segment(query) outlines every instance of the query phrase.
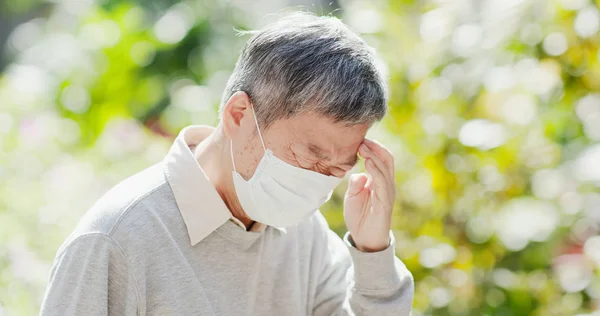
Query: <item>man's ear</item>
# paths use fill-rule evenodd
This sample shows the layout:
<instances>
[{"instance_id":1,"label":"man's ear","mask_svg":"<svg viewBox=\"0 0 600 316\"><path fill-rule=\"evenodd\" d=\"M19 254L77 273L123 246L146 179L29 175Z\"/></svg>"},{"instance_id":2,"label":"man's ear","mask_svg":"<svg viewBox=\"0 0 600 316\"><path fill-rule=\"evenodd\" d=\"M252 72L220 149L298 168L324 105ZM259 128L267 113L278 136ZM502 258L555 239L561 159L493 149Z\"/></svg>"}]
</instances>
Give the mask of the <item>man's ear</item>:
<instances>
[{"instance_id":1,"label":"man's ear","mask_svg":"<svg viewBox=\"0 0 600 316\"><path fill-rule=\"evenodd\" d=\"M230 138L232 138L240 132L243 119L248 115L252 115L250 112L252 111L250 99L246 92L241 91L237 91L229 98L225 105L223 109L222 118L222 122L225 134Z\"/></svg>"}]
</instances>

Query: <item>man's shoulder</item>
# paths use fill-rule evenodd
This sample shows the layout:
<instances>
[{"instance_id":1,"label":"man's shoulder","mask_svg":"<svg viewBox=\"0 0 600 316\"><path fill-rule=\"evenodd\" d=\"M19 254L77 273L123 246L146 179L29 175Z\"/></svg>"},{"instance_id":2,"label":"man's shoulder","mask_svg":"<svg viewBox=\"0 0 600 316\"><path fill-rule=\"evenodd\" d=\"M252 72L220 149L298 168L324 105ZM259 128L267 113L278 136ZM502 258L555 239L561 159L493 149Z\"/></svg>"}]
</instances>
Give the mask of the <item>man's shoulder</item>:
<instances>
[{"instance_id":1,"label":"man's shoulder","mask_svg":"<svg viewBox=\"0 0 600 316\"><path fill-rule=\"evenodd\" d=\"M156 164L120 182L103 195L83 216L73 232L66 240L65 244L83 235L94 233L105 235L119 242L119 239L131 239L139 236L146 227L151 226L147 223L154 221L160 221L169 214L161 214L158 210L167 213L177 209L174 197L164 174L162 164Z\"/></svg>"}]
</instances>

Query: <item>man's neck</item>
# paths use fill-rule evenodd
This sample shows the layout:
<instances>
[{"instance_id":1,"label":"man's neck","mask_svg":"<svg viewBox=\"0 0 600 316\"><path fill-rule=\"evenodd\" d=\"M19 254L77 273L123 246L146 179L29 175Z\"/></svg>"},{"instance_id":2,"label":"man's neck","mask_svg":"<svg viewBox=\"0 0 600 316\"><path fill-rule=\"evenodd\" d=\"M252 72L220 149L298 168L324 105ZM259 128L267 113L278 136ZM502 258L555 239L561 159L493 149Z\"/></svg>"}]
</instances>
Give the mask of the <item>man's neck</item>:
<instances>
[{"instance_id":1,"label":"man's neck","mask_svg":"<svg viewBox=\"0 0 600 316\"><path fill-rule=\"evenodd\" d=\"M215 188L234 217L241 221L245 226L248 231L254 222L244 212L237 198L235 191L232 174L232 163L225 163L230 160L229 146L224 144L228 141L218 126L213 132L194 149L194 155L200 166L212 184Z\"/></svg>"}]
</instances>

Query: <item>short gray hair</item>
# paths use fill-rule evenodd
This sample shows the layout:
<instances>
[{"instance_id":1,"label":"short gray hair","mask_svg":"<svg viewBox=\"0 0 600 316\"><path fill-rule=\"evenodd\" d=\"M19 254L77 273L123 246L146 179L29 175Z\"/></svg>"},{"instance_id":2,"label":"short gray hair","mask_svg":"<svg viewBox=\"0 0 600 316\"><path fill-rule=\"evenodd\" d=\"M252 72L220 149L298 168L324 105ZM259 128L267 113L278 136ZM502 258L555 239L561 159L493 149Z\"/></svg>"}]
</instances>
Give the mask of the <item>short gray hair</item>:
<instances>
[{"instance_id":1,"label":"short gray hair","mask_svg":"<svg viewBox=\"0 0 600 316\"><path fill-rule=\"evenodd\" d=\"M232 94L238 91L245 91L252 101L260 124L266 129L273 121L312 111L330 118L335 122L349 125L370 124L383 118L387 109L387 89L385 81L375 65L375 51L358 34L335 17L329 16L320 17L306 12L296 12L283 17L258 31L242 32L253 34L242 50L234 70L227 83L221 104L221 110Z\"/></svg>"}]
</instances>

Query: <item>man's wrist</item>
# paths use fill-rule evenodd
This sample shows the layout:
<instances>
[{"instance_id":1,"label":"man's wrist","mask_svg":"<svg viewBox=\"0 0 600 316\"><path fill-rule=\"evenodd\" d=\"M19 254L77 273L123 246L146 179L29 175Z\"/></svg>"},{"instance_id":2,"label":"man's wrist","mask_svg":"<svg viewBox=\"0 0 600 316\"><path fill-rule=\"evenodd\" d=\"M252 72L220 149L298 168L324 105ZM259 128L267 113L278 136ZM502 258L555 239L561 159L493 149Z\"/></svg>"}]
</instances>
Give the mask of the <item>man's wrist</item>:
<instances>
[{"instance_id":1,"label":"man's wrist","mask_svg":"<svg viewBox=\"0 0 600 316\"><path fill-rule=\"evenodd\" d=\"M391 242L391 236L390 238L389 236L387 241L388 242L375 244L374 246L366 246L359 243L356 243L351 234L349 232L348 235L348 241L353 247L362 252L369 253L378 252L382 251L386 249L390 246Z\"/></svg>"},{"instance_id":2,"label":"man's wrist","mask_svg":"<svg viewBox=\"0 0 600 316\"><path fill-rule=\"evenodd\" d=\"M396 264L400 261L395 257L395 240L390 230L390 243L388 247L382 251L369 253L361 251L354 245L349 232L343 237L344 241L348 247L351 257L353 263L355 287L361 289L389 289L397 286L400 282L400 276L399 272L396 268Z\"/></svg>"}]
</instances>

